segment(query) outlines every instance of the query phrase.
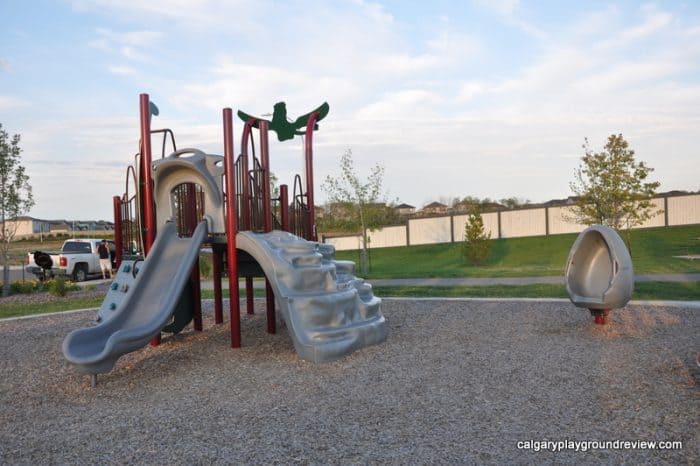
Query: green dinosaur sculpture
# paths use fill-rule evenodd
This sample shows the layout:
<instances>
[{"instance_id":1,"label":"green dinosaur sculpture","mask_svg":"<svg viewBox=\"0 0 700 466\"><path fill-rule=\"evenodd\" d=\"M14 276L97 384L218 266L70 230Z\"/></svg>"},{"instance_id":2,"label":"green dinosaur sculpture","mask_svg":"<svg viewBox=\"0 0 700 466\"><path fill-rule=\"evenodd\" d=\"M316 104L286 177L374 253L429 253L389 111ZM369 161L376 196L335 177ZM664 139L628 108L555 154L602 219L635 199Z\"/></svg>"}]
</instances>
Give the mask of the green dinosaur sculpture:
<instances>
[{"instance_id":1,"label":"green dinosaur sculpture","mask_svg":"<svg viewBox=\"0 0 700 466\"><path fill-rule=\"evenodd\" d=\"M254 117L239 110L236 114L245 122L254 119L253 127L258 128L260 121L268 121L270 130L275 131L277 135L278 141L283 141L293 139L295 135L303 135L310 116L314 112L318 113L317 122L324 118L329 113L329 106L326 101L316 109L306 114L299 117L292 122L287 118L286 102L279 102L275 104L271 120L266 120L256 117ZM314 125L314 130L318 129L318 125Z\"/></svg>"}]
</instances>

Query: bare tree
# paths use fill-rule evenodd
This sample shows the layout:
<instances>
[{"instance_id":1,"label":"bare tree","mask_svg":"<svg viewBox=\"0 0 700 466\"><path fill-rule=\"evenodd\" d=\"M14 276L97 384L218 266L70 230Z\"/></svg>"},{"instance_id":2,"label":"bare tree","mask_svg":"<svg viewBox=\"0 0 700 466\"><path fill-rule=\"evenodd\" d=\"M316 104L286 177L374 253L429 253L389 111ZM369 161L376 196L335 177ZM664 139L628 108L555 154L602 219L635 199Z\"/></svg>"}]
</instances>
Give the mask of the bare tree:
<instances>
[{"instance_id":1,"label":"bare tree","mask_svg":"<svg viewBox=\"0 0 700 466\"><path fill-rule=\"evenodd\" d=\"M20 137L17 133L11 139L7 132L2 129L2 124L0 124L0 260L3 266L3 295L7 296L10 291L9 266L9 247L16 234L19 223L18 217L28 212L34 204L29 178L20 162L21 147L19 147Z\"/></svg>"},{"instance_id":2,"label":"bare tree","mask_svg":"<svg viewBox=\"0 0 700 466\"><path fill-rule=\"evenodd\" d=\"M355 170L351 149L349 149L341 156L340 165L341 173L338 178L328 175L322 186L328 195L328 203L340 208L344 213L345 227L359 232L362 239L362 249L360 257L360 270L365 275L368 270L368 229L374 229L381 225L382 216L381 211L386 210L385 203L381 202L383 197L382 187L384 172L384 166L377 165L371 170L366 180L362 180Z\"/></svg>"}]
</instances>

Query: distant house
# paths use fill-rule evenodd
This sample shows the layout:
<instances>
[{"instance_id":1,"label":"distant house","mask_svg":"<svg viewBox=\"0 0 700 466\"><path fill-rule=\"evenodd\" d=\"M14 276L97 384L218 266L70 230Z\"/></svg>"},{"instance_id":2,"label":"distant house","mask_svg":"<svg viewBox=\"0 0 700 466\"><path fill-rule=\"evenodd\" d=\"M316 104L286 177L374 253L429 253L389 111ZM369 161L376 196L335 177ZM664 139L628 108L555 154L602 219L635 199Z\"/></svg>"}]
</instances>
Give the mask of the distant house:
<instances>
[{"instance_id":1,"label":"distant house","mask_svg":"<svg viewBox=\"0 0 700 466\"><path fill-rule=\"evenodd\" d=\"M102 231L100 230L109 231L114 230L114 223L109 221L100 220L100 221L95 222L95 228L93 228L97 231Z\"/></svg>"},{"instance_id":2,"label":"distant house","mask_svg":"<svg viewBox=\"0 0 700 466\"><path fill-rule=\"evenodd\" d=\"M60 234L67 234L72 230L72 226L65 220L50 220L49 223L49 232L56 234L62 233Z\"/></svg>"},{"instance_id":3,"label":"distant house","mask_svg":"<svg viewBox=\"0 0 700 466\"><path fill-rule=\"evenodd\" d=\"M407 204L403 203L395 207L396 210L399 215L411 215L415 213L415 207Z\"/></svg>"},{"instance_id":4,"label":"distant house","mask_svg":"<svg viewBox=\"0 0 700 466\"><path fill-rule=\"evenodd\" d=\"M446 214L448 211L448 206L439 202L433 202L423 207L424 208L420 211L424 214L429 215L433 215Z\"/></svg>"},{"instance_id":5,"label":"distant house","mask_svg":"<svg viewBox=\"0 0 700 466\"><path fill-rule=\"evenodd\" d=\"M39 234L43 232L49 232L50 225L48 221L42 220L27 216L22 216L12 219L6 221L10 230L15 229L15 237L30 236L34 234Z\"/></svg>"}]
</instances>

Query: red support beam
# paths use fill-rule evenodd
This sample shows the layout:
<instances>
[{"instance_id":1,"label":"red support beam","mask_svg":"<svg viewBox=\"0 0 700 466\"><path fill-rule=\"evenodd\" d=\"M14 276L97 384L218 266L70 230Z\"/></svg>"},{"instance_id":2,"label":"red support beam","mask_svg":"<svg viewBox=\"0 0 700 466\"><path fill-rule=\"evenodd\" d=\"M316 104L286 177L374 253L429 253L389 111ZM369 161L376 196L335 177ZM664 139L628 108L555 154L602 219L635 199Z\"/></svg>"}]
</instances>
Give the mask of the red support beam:
<instances>
[{"instance_id":1,"label":"red support beam","mask_svg":"<svg viewBox=\"0 0 700 466\"><path fill-rule=\"evenodd\" d=\"M306 194L308 206L308 233L309 237L305 239L312 241L317 241L317 236L315 219L315 215L313 171L313 136L314 128L319 114L315 112L310 115L307 125L305 135L305 159L306 181Z\"/></svg>"},{"instance_id":2,"label":"red support beam","mask_svg":"<svg viewBox=\"0 0 700 466\"><path fill-rule=\"evenodd\" d=\"M288 187L285 183L280 186L280 217L281 227L283 231L290 231L289 218L289 210Z\"/></svg>"},{"instance_id":3,"label":"red support beam","mask_svg":"<svg viewBox=\"0 0 700 466\"><path fill-rule=\"evenodd\" d=\"M251 216L250 183L248 159L249 159L248 149L248 145L252 130L253 120L251 119L246 122L244 126L241 141L242 167L242 184L241 188L242 196L242 227L245 230L251 230Z\"/></svg>"},{"instance_id":4,"label":"red support beam","mask_svg":"<svg viewBox=\"0 0 700 466\"><path fill-rule=\"evenodd\" d=\"M250 188L249 159L248 146L252 136L252 130L255 120L251 118L244 125L241 138L242 170L242 210L242 219L243 223L242 228L245 230L251 230L251 207ZM246 302L246 308L247 314L254 314L254 299L253 280L250 276L245 278Z\"/></svg>"},{"instance_id":5,"label":"red support beam","mask_svg":"<svg viewBox=\"0 0 700 466\"><path fill-rule=\"evenodd\" d=\"M254 314L254 294L253 277L245 277L246 303L247 314Z\"/></svg>"},{"instance_id":6,"label":"red support beam","mask_svg":"<svg viewBox=\"0 0 700 466\"><path fill-rule=\"evenodd\" d=\"M122 261L123 251L124 247L123 238L121 207L121 198L118 196L114 196L113 199L114 223L115 251L115 256L116 268L119 269Z\"/></svg>"},{"instance_id":7,"label":"red support beam","mask_svg":"<svg viewBox=\"0 0 700 466\"><path fill-rule=\"evenodd\" d=\"M264 120L260 120L259 124L260 144L260 159L263 170L263 184L262 188L263 194L263 231L268 232L272 230L272 217L270 185L269 141L268 136L268 122Z\"/></svg>"},{"instance_id":8,"label":"red support beam","mask_svg":"<svg viewBox=\"0 0 700 466\"><path fill-rule=\"evenodd\" d=\"M259 123L261 164L263 168L263 184L262 188L263 194L263 231L268 232L272 231L272 205L270 189L270 172L269 153L268 122L261 119ZM273 291L269 280L266 278L266 306L267 332L273 334L276 332L275 300Z\"/></svg>"},{"instance_id":9,"label":"red support beam","mask_svg":"<svg viewBox=\"0 0 700 466\"><path fill-rule=\"evenodd\" d=\"M148 94L143 93L139 95L141 152L140 163L140 177L139 182L142 192L142 199L141 212L144 229L144 256L147 256L155 240L156 232L156 221L154 200L152 170L151 130L150 127L150 102ZM160 344L162 335L158 334L150 342L151 346L156 346Z\"/></svg>"},{"instance_id":10,"label":"red support beam","mask_svg":"<svg viewBox=\"0 0 700 466\"><path fill-rule=\"evenodd\" d=\"M152 159L151 138L149 94L140 94L140 121L141 143L141 177L140 182L143 186L143 191L142 212L145 231L144 254L148 255L156 236L156 220L154 200L152 170Z\"/></svg>"},{"instance_id":11,"label":"red support beam","mask_svg":"<svg viewBox=\"0 0 700 466\"><path fill-rule=\"evenodd\" d=\"M203 331L201 300L201 287L199 265L199 259L197 259L192 269L190 279L192 283L193 313L193 326L195 331Z\"/></svg>"},{"instance_id":12,"label":"red support beam","mask_svg":"<svg viewBox=\"0 0 700 466\"><path fill-rule=\"evenodd\" d=\"M269 281L266 278L266 310L267 328L267 332L271 334L276 334L276 325L275 302L274 293Z\"/></svg>"},{"instance_id":13,"label":"red support beam","mask_svg":"<svg viewBox=\"0 0 700 466\"><path fill-rule=\"evenodd\" d=\"M191 236L196 228L197 224L197 196L196 185L193 183L187 183L184 188L184 196L182 196L181 208L183 211L185 235ZM193 326L195 331L202 331L203 327L202 319L201 298L201 286L199 268L199 259L197 257L191 271L190 280L192 287L193 311Z\"/></svg>"},{"instance_id":14,"label":"red support beam","mask_svg":"<svg viewBox=\"0 0 700 466\"><path fill-rule=\"evenodd\" d=\"M214 293L214 308L215 324L223 324L223 310L222 287L222 262L223 264L222 252L219 247L213 247L212 262L212 269Z\"/></svg>"},{"instance_id":15,"label":"red support beam","mask_svg":"<svg viewBox=\"0 0 700 466\"><path fill-rule=\"evenodd\" d=\"M223 112L224 140L224 161L226 196L226 214L227 258L229 287L230 305L231 348L239 348L241 344L239 298L238 269L236 246L236 236L238 229L237 221L234 158L232 113L231 108L225 108Z\"/></svg>"}]
</instances>

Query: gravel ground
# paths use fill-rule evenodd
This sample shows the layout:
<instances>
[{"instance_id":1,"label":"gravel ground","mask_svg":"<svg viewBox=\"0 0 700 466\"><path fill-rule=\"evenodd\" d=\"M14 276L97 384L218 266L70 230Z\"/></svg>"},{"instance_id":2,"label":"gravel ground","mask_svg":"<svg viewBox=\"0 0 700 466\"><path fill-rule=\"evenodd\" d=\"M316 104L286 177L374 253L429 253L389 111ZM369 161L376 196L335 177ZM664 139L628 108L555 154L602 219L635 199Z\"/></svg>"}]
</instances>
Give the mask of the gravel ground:
<instances>
[{"instance_id":1,"label":"gravel ground","mask_svg":"<svg viewBox=\"0 0 700 466\"><path fill-rule=\"evenodd\" d=\"M358 351L338 362L316 365L297 359L284 326L274 335L266 334L261 301L256 316L242 315L243 349L229 349L228 325L213 326L210 302L205 309L205 332L187 332L123 357L111 373L100 376L97 388L91 389L88 376L78 374L61 356L61 341L72 328L90 325L95 313L85 312L0 322L0 464L212 464L360 464L375 463L406 464L552 464L698 464L700 402L696 353L700 349L698 308L633 306L613 312L609 326L594 326L588 312L563 302L419 301L385 299L382 307L391 329L388 342ZM682 450L589 450L585 452L518 450L518 442L533 441L683 441Z\"/></svg>"}]
</instances>

